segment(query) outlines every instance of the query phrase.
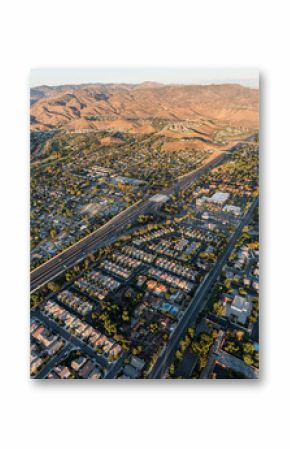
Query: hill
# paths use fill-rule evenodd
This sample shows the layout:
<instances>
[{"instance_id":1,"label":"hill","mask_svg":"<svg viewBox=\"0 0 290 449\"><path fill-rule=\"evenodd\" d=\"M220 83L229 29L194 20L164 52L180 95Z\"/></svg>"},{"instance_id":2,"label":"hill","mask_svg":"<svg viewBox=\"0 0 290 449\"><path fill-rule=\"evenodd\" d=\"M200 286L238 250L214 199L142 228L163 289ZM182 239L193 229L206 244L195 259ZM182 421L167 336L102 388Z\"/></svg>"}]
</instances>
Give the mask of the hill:
<instances>
[{"instance_id":1,"label":"hill","mask_svg":"<svg viewBox=\"0 0 290 449\"><path fill-rule=\"evenodd\" d=\"M257 89L251 89L235 84L211 85L164 85L148 81L138 85L128 84L93 84L58 86L54 87L42 86L31 89L31 130L46 130L56 128L75 130L98 129L115 129L132 132L149 133L156 131L169 134L179 132L179 137L186 136L188 126L174 128L174 124L186 121L191 122L189 127L192 134L192 127L202 138L203 128L197 129L202 122L205 128L221 129L220 125L238 128L246 128L257 129L259 120L259 93Z\"/></svg>"}]
</instances>

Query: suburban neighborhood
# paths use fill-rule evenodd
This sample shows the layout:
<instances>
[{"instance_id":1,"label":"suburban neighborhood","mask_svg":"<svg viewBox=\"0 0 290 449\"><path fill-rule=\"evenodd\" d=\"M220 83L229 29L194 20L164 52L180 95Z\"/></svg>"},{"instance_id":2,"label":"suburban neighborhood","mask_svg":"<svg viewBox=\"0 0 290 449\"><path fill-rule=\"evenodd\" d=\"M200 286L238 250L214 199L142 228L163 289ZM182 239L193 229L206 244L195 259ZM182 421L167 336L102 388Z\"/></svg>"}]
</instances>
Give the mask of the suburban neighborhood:
<instances>
[{"instance_id":1,"label":"suburban neighborhood","mask_svg":"<svg viewBox=\"0 0 290 449\"><path fill-rule=\"evenodd\" d=\"M147 150L155 139L139 140L142 152L136 152L137 138L129 137L130 144L126 157L119 160L116 146L104 158L101 151L97 159L90 156L90 147L85 149L86 157L70 162L63 171L55 165L52 172L49 164L43 169L35 162L32 181L32 275L38 272L38 265L46 273L50 262L58 265L49 281L36 280L31 295L31 377L38 379L150 379L154 378L181 379L259 378L259 244L258 221L258 137L255 133L247 140L233 147L212 162L201 163L213 153L178 153L165 160L152 157L145 163ZM77 236L84 248L76 262L62 262L62 252L68 247L68 255L74 247ZM52 142L59 157L66 152L62 134L57 144ZM95 233L103 237L86 244ZM133 210L132 215L126 218L127 211ZM76 136L67 137L75 142ZM121 132L115 138L123 138Z\"/></svg>"}]
</instances>

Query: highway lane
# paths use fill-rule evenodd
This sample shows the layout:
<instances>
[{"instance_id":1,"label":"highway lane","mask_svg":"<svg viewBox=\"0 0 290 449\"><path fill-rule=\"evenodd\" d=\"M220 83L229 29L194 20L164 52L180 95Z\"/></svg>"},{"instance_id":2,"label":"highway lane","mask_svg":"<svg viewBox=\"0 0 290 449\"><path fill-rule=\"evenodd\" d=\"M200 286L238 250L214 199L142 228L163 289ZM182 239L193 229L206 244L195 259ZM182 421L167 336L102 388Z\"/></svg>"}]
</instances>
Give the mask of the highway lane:
<instances>
[{"instance_id":1,"label":"highway lane","mask_svg":"<svg viewBox=\"0 0 290 449\"><path fill-rule=\"evenodd\" d=\"M147 199L132 206L114 217L108 222L100 228L88 236L31 272L31 291L33 292L46 283L59 275L86 257L92 252L101 247L106 245L108 240L114 236L117 238L119 232L123 231L126 226L131 223L141 214L150 212L156 204ZM162 193L169 195L180 189L188 186L206 171L203 169L187 175L178 181L174 187L166 190Z\"/></svg>"},{"instance_id":2,"label":"highway lane","mask_svg":"<svg viewBox=\"0 0 290 449\"><path fill-rule=\"evenodd\" d=\"M206 164L193 172L184 175L179 178L176 184L169 188L162 191L161 193L166 195L170 195L175 193L183 189L188 188L192 184L200 177L210 170L225 162L233 154L241 148L242 144L240 143L234 146L230 149L220 154L215 158L210 161Z\"/></svg>"},{"instance_id":3,"label":"highway lane","mask_svg":"<svg viewBox=\"0 0 290 449\"><path fill-rule=\"evenodd\" d=\"M31 292L35 291L67 270L84 259L93 252L118 238L119 233L125 230L127 226L135 221L140 214L150 213L157 206L149 198L138 202L131 206L114 217L101 227L89 235L35 269L31 273ZM242 144L237 144L230 150L217 156L217 157L195 171L183 176L171 187L160 192L161 194L170 195L188 187L207 171L219 165L229 158L231 154L238 150Z\"/></svg>"},{"instance_id":4,"label":"highway lane","mask_svg":"<svg viewBox=\"0 0 290 449\"><path fill-rule=\"evenodd\" d=\"M102 246L106 245L108 241L115 237L117 238L118 234L125 229L127 225L140 215L148 211L154 205L150 201L142 204L134 205L134 209L123 211L122 213L115 217L100 228L74 245L31 272L31 291L34 291L66 270L85 258L91 253ZM127 211L127 215L123 215L125 211Z\"/></svg>"},{"instance_id":5,"label":"highway lane","mask_svg":"<svg viewBox=\"0 0 290 449\"><path fill-rule=\"evenodd\" d=\"M166 369L172 361L179 342L186 329L198 315L205 306L208 294L214 283L221 272L222 268L233 249L243 229L249 222L252 217L255 210L258 205L258 197L253 202L253 203L248 212L242 220L234 233L230 239L224 252L212 271L208 274L203 282L199 287L183 316L171 337L167 346L163 350L157 360L149 376L152 379L160 379L164 374Z\"/></svg>"}]
</instances>

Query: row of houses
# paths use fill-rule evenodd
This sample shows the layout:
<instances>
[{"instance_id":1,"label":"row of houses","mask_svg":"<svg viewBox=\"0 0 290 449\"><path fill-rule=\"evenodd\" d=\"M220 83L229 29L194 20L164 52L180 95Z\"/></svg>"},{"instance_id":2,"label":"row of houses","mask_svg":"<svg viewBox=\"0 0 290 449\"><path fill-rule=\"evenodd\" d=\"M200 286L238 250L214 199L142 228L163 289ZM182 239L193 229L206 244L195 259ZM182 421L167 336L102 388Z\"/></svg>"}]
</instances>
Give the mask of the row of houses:
<instances>
[{"instance_id":1,"label":"row of houses","mask_svg":"<svg viewBox=\"0 0 290 449\"><path fill-rule=\"evenodd\" d=\"M174 230L172 227L169 227L161 229L153 232L149 232L142 236L134 239L132 243L138 246L143 244L147 242L155 239L160 237L174 232Z\"/></svg>"},{"instance_id":2,"label":"row of houses","mask_svg":"<svg viewBox=\"0 0 290 449\"><path fill-rule=\"evenodd\" d=\"M131 269L135 269L139 267L141 264L141 262L129 256L119 253L114 253L113 255L112 253L111 259L115 262L125 267L127 267Z\"/></svg>"},{"instance_id":3,"label":"row of houses","mask_svg":"<svg viewBox=\"0 0 290 449\"><path fill-rule=\"evenodd\" d=\"M122 251L126 254L144 262L149 263L149 264L153 262L156 256L152 254L141 250L134 247L135 246L128 245L123 248Z\"/></svg>"},{"instance_id":4,"label":"row of houses","mask_svg":"<svg viewBox=\"0 0 290 449\"><path fill-rule=\"evenodd\" d=\"M196 277L196 272L193 270L174 261L169 260L165 258L159 257L155 260L155 265L160 268L162 268L168 271L170 271L183 277L187 278L191 281L194 281Z\"/></svg>"},{"instance_id":5,"label":"row of houses","mask_svg":"<svg viewBox=\"0 0 290 449\"><path fill-rule=\"evenodd\" d=\"M126 280L130 277L133 271L134 270L129 270L109 260L106 259L100 263L100 268L104 269L106 271L114 274Z\"/></svg>"},{"instance_id":6,"label":"row of houses","mask_svg":"<svg viewBox=\"0 0 290 449\"><path fill-rule=\"evenodd\" d=\"M121 346L105 336L102 333L86 323L82 321L74 315L51 300L48 300L43 307L43 312L54 319L61 323L62 326L70 333L89 345L93 349L107 357L111 360L115 360L119 356L122 351Z\"/></svg>"},{"instance_id":7,"label":"row of houses","mask_svg":"<svg viewBox=\"0 0 290 449\"><path fill-rule=\"evenodd\" d=\"M94 380L102 378L102 373L100 369L96 363L91 359L88 356L80 355L71 362L69 366L66 365L64 360L58 365L53 368L48 374L46 378L49 379L66 379L73 378L90 379Z\"/></svg>"},{"instance_id":8,"label":"row of houses","mask_svg":"<svg viewBox=\"0 0 290 449\"><path fill-rule=\"evenodd\" d=\"M36 319L32 319L31 322L30 332L31 336L30 355L30 372L33 377L48 361L52 357L59 352L64 345L64 341L61 337L57 335L43 323Z\"/></svg>"},{"instance_id":9,"label":"row of houses","mask_svg":"<svg viewBox=\"0 0 290 449\"><path fill-rule=\"evenodd\" d=\"M57 295L58 300L72 308L72 309L76 311L83 316L85 316L92 311L93 307L92 304L83 298L81 298L75 294L68 290L63 291Z\"/></svg>"},{"instance_id":10,"label":"row of houses","mask_svg":"<svg viewBox=\"0 0 290 449\"><path fill-rule=\"evenodd\" d=\"M189 292L193 289L194 285L193 283L182 279L178 277L174 276L162 271L152 267L148 269L148 274L153 277L161 280L174 287L178 288L187 292Z\"/></svg>"}]
</instances>

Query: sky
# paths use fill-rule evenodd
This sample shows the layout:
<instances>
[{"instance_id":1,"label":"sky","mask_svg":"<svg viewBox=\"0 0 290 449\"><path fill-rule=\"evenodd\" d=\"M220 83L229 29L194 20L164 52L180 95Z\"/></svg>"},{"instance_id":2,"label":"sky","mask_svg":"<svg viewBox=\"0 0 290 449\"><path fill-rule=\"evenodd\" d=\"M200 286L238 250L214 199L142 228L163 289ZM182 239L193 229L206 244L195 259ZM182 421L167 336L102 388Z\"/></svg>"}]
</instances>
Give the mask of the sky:
<instances>
[{"instance_id":1,"label":"sky","mask_svg":"<svg viewBox=\"0 0 290 449\"><path fill-rule=\"evenodd\" d=\"M146 81L153 81L168 84L213 84L236 83L249 87L255 88L259 88L259 73L256 69L234 68L196 68L192 67L182 68L173 68L125 67L118 67L75 68L36 68L30 71L30 86L33 87L43 85L48 85L52 86L57 85L91 83L140 83Z\"/></svg>"}]
</instances>

